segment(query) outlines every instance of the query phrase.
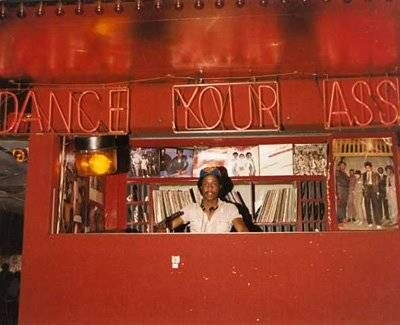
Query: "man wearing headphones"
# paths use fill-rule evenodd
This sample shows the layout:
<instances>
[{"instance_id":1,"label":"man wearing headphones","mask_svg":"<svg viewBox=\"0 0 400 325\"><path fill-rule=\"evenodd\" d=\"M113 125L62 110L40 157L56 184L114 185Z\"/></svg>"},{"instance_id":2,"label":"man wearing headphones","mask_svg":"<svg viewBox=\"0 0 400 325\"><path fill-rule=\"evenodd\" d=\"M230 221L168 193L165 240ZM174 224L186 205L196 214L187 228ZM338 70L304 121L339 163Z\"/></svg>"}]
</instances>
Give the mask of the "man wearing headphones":
<instances>
[{"instance_id":1,"label":"man wearing headphones","mask_svg":"<svg viewBox=\"0 0 400 325\"><path fill-rule=\"evenodd\" d=\"M201 170L199 179L197 185L203 198L201 203L194 203L187 206L181 211L181 215L170 222L168 226L173 229L183 224L190 223L190 229L192 233L200 232L201 233L220 233L229 232L233 226L237 232L247 232L248 230L238 210L234 204L223 201L219 199L219 193L221 189L221 174L219 169L215 167L211 167Z\"/></svg>"}]
</instances>

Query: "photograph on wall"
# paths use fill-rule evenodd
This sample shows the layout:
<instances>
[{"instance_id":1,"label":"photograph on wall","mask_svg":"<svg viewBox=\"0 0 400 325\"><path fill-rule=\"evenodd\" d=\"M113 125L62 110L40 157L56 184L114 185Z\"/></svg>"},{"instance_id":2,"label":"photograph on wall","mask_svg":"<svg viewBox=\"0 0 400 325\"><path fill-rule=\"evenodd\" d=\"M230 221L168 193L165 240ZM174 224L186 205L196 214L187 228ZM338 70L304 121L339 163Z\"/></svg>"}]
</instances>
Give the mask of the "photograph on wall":
<instances>
[{"instance_id":1,"label":"photograph on wall","mask_svg":"<svg viewBox=\"0 0 400 325\"><path fill-rule=\"evenodd\" d=\"M183 148L161 148L160 151L160 155L159 176L164 177L192 177L193 161L193 149Z\"/></svg>"},{"instance_id":2,"label":"photograph on wall","mask_svg":"<svg viewBox=\"0 0 400 325\"><path fill-rule=\"evenodd\" d=\"M258 146L241 146L239 147L218 147L202 149L197 151L196 152L194 161L193 176L198 177L201 169L214 166L223 166L227 169L229 177L246 176L259 176L259 157Z\"/></svg>"},{"instance_id":3,"label":"photograph on wall","mask_svg":"<svg viewBox=\"0 0 400 325\"><path fill-rule=\"evenodd\" d=\"M398 228L398 206L396 190L396 179L393 159L392 138L346 138L333 140L333 155L335 166L335 182L336 218L339 228L345 230L376 230Z\"/></svg>"},{"instance_id":4,"label":"photograph on wall","mask_svg":"<svg viewBox=\"0 0 400 325\"><path fill-rule=\"evenodd\" d=\"M264 176L277 175L293 175L293 144L268 144L266 145L259 145L260 175Z\"/></svg>"},{"instance_id":5,"label":"photograph on wall","mask_svg":"<svg viewBox=\"0 0 400 325\"><path fill-rule=\"evenodd\" d=\"M293 161L294 159L293 168L293 175L327 175L327 144L295 144L294 146Z\"/></svg>"},{"instance_id":6,"label":"photograph on wall","mask_svg":"<svg viewBox=\"0 0 400 325\"><path fill-rule=\"evenodd\" d=\"M138 147L136 148L131 148L130 153L130 170L128 174L129 177L155 177L159 176L160 170L160 156L159 149L155 148L142 148Z\"/></svg>"}]
</instances>

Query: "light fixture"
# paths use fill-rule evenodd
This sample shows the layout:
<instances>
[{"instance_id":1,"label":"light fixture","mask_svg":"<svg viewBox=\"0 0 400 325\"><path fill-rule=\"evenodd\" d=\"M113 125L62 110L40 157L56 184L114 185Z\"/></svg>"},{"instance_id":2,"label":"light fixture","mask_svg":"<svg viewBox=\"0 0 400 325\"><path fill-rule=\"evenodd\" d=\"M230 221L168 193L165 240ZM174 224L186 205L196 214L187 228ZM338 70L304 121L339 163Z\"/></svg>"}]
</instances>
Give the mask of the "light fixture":
<instances>
[{"instance_id":1,"label":"light fixture","mask_svg":"<svg viewBox=\"0 0 400 325\"><path fill-rule=\"evenodd\" d=\"M117 0L115 6L114 11L115 9L115 12L119 14L123 12L123 8L124 9L122 4L122 0Z\"/></svg>"},{"instance_id":2,"label":"light fixture","mask_svg":"<svg viewBox=\"0 0 400 325\"><path fill-rule=\"evenodd\" d=\"M137 0L136 3L136 11L141 13L142 12L143 12L144 7L143 2L142 0Z\"/></svg>"},{"instance_id":3,"label":"light fixture","mask_svg":"<svg viewBox=\"0 0 400 325\"><path fill-rule=\"evenodd\" d=\"M1 1L0 14L0 19L5 19L7 16L7 12L4 2L5 1Z\"/></svg>"},{"instance_id":4,"label":"light fixture","mask_svg":"<svg viewBox=\"0 0 400 325\"><path fill-rule=\"evenodd\" d=\"M26 16L26 12L24 6L24 2L21 0L18 7L17 12L17 17L21 18L25 18Z\"/></svg>"},{"instance_id":5,"label":"light fixture","mask_svg":"<svg viewBox=\"0 0 400 325\"><path fill-rule=\"evenodd\" d=\"M223 8L225 3L224 4L224 0L215 0L215 7L219 9Z\"/></svg>"},{"instance_id":6,"label":"light fixture","mask_svg":"<svg viewBox=\"0 0 400 325\"><path fill-rule=\"evenodd\" d=\"M163 1L161 0L155 0L154 3L154 8L157 10L159 10L163 8Z\"/></svg>"},{"instance_id":7,"label":"light fixture","mask_svg":"<svg viewBox=\"0 0 400 325\"><path fill-rule=\"evenodd\" d=\"M43 16L45 12L44 7L43 1L40 1L37 9L35 12L35 15L39 17Z\"/></svg>"},{"instance_id":8,"label":"light fixture","mask_svg":"<svg viewBox=\"0 0 400 325\"><path fill-rule=\"evenodd\" d=\"M25 148L17 148L12 150L12 154L16 161L20 163L24 162L28 160L28 150Z\"/></svg>"},{"instance_id":9,"label":"light fixture","mask_svg":"<svg viewBox=\"0 0 400 325\"><path fill-rule=\"evenodd\" d=\"M113 174L117 172L125 172L128 170L129 152L129 136L108 136L100 136L78 137L74 138L75 151L75 166L79 176L96 176Z\"/></svg>"},{"instance_id":10,"label":"light fixture","mask_svg":"<svg viewBox=\"0 0 400 325\"><path fill-rule=\"evenodd\" d=\"M194 6L196 9L200 9L204 8L204 4L203 0L195 0Z\"/></svg>"},{"instance_id":11,"label":"light fixture","mask_svg":"<svg viewBox=\"0 0 400 325\"><path fill-rule=\"evenodd\" d=\"M62 16L66 13L65 12L63 8L62 2L61 0L59 1L58 2L56 10L56 15L58 16Z\"/></svg>"},{"instance_id":12,"label":"light fixture","mask_svg":"<svg viewBox=\"0 0 400 325\"><path fill-rule=\"evenodd\" d=\"M260 5L266 7L267 6L269 1L267 0L260 0L259 3Z\"/></svg>"},{"instance_id":13,"label":"light fixture","mask_svg":"<svg viewBox=\"0 0 400 325\"><path fill-rule=\"evenodd\" d=\"M104 9L102 5L102 1L101 0L97 0L97 4L95 9L95 13L99 15L102 15L104 13Z\"/></svg>"},{"instance_id":14,"label":"light fixture","mask_svg":"<svg viewBox=\"0 0 400 325\"><path fill-rule=\"evenodd\" d=\"M240 8L244 7L245 3L245 0L237 0L235 1L236 7Z\"/></svg>"},{"instance_id":15,"label":"light fixture","mask_svg":"<svg viewBox=\"0 0 400 325\"><path fill-rule=\"evenodd\" d=\"M174 6L176 10L182 10L184 6L184 4L182 0L176 0Z\"/></svg>"},{"instance_id":16,"label":"light fixture","mask_svg":"<svg viewBox=\"0 0 400 325\"><path fill-rule=\"evenodd\" d=\"M82 0L78 0L77 3L77 7L76 5L75 11L74 9L76 15L82 15L84 11L83 8Z\"/></svg>"}]
</instances>

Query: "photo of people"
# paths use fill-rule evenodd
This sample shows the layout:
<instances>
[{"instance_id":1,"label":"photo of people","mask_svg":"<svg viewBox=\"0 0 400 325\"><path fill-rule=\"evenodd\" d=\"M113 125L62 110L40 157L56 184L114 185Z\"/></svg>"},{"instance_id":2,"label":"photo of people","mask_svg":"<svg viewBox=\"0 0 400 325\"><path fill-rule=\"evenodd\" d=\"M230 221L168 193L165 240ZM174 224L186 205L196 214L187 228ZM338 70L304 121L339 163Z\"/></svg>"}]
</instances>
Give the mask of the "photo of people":
<instances>
[{"instance_id":1,"label":"photo of people","mask_svg":"<svg viewBox=\"0 0 400 325\"><path fill-rule=\"evenodd\" d=\"M165 148L160 150L160 176L177 177L192 177L193 161L193 149L177 148Z\"/></svg>"},{"instance_id":2,"label":"photo of people","mask_svg":"<svg viewBox=\"0 0 400 325\"><path fill-rule=\"evenodd\" d=\"M214 166L223 166L227 169L229 177L246 176L252 176L259 175L259 159L258 146L252 147L217 147L198 150L195 155L193 172L193 176L198 177L201 169Z\"/></svg>"},{"instance_id":3,"label":"photo of people","mask_svg":"<svg viewBox=\"0 0 400 325\"><path fill-rule=\"evenodd\" d=\"M160 162L159 149L153 148L131 148L130 153L130 168L129 177L154 177L159 176L160 170Z\"/></svg>"},{"instance_id":4,"label":"photo of people","mask_svg":"<svg viewBox=\"0 0 400 325\"><path fill-rule=\"evenodd\" d=\"M333 152L335 163L336 217L340 229L352 230L367 229L374 229L379 230L397 227L398 219L398 205L397 201L395 177L393 163L392 142L390 138L363 138L361 139L335 139L333 142Z\"/></svg>"},{"instance_id":5,"label":"photo of people","mask_svg":"<svg viewBox=\"0 0 400 325\"><path fill-rule=\"evenodd\" d=\"M293 160L294 158L293 173L295 175L326 175L327 171L327 144L295 144L294 149Z\"/></svg>"}]
</instances>

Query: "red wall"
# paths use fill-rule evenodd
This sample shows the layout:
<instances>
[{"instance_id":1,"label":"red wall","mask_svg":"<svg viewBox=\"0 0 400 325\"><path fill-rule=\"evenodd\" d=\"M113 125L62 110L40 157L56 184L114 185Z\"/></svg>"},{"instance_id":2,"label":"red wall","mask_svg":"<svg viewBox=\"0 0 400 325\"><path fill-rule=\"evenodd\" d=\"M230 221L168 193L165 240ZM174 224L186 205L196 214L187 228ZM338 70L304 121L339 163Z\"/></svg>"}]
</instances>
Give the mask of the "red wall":
<instances>
[{"instance_id":1,"label":"red wall","mask_svg":"<svg viewBox=\"0 0 400 325\"><path fill-rule=\"evenodd\" d=\"M354 0L316 1L270 1L267 7L260 6L257 1L246 1L246 6L240 9L235 7L234 0L226 0L224 9L216 9L212 0L208 0L203 10L193 9L193 1L186 1L184 10L176 11L171 5L159 11L154 10L152 1L145 1L146 7L142 15L136 12L134 2L124 3L124 12L118 16L114 11L114 3L103 4L105 9L103 15L94 14L95 4L84 4L84 15L79 16L74 14L75 5L64 5L65 15L60 17L55 15L55 6L47 6L45 16L37 17L33 14L38 6L25 6L27 15L25 19L18 19L15 14L16 8L9 8L7 18L0 21L0 77L17 80L21 77L32 82L47 83L104 83L127 80L158 80L172 76L183 77L194 76L201 70L205 77L235 77L242 76L292 74L296 77L317 75L388 73L397 73L400 55L399 42L400 29L399 24L400 3L396 1L376 1ZM173 0L163 0L171 4Z\"/></svg>"},{"instance_id":2,"label":"red wall","mask_svg":"<svg viewBox=\"0 0 400 325\"><path fill-rule=\"evenodd\" d=\"M32 136L30 144L30 160L27 189L20 320L21 324L51 324L172 323L270 323L274 324L303 323L395 324L400 321L399 288L400 256L399 231L370 232L344 232L293 234L172 235L166 234L144 235L126 234L50 235L52 186L56 181L58 172L56 162L58 143L53 136ZM171 268L171 255L181 255L181 267L176 270Z\"/></svg>"}]
</instances>

